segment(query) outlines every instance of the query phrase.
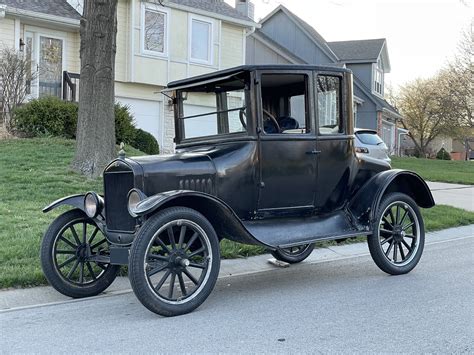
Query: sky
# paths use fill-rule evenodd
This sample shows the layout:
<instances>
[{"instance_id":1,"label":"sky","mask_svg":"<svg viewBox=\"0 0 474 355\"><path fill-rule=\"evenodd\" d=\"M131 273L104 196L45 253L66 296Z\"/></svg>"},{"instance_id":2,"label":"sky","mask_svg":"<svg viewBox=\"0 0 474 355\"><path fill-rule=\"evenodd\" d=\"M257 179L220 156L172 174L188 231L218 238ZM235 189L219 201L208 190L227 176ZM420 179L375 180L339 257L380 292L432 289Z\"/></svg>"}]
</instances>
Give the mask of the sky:
<instances>
[{"instance_id":1,"label":"sky","mask_svg":"<svg viewBox=\"0 0 474 355\"><path fill-rule=\"evenodd\" d=\"M263 18L280 4L284 6L311 25L328 41L386 38L391 65L391 73L386 75L386 82L391 83L395 89L407 82L419 77L428 77L434 75L454 55L463 30L467 29L471 22L474 9L473 0L313 0L251 0L255 5L256 14L255 21ZM224 0L234 6L234 0Z\"/></svg>"}]
</instances>

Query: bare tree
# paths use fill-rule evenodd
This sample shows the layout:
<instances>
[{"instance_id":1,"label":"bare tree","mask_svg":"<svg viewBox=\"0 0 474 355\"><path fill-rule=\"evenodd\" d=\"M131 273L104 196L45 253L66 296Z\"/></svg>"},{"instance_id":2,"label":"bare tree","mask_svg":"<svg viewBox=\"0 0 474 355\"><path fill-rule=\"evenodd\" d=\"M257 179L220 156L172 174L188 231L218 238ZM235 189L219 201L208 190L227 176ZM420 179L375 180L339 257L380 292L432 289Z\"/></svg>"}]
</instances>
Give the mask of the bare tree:
<instances>
[{"instance_id":1,"label":"bare tree","mask_svg":"<svg viewBox=\"0 0 474 355\"><path fill-rule=\"evenodd\" d=\"M0 53L0 103L2 110L3 125L7 130L11 130L11 117L14 109L23 103L27 98L32 80L34 80L34 72L31 70L32 66L31 58L26 58L23 54L13 49L5 48Z\"/></svg>"},{"instance_id":2,"label":"bare tree","mask_svg":"<svg viewBox=\"0 0 474 355\"><path fill-rule=\"evenodd\" d=\"M73 169L89 177L95 177L101 174L104 167L115 155L114 99L114 82L117 22L116 12L117 8L117 0L84 0L84 12L81 21L80 33L81 41L80 55L81 59L81 80L79 96L80 97L78 119L75 156L72 165Z\"/></svg>"}]
</instances>

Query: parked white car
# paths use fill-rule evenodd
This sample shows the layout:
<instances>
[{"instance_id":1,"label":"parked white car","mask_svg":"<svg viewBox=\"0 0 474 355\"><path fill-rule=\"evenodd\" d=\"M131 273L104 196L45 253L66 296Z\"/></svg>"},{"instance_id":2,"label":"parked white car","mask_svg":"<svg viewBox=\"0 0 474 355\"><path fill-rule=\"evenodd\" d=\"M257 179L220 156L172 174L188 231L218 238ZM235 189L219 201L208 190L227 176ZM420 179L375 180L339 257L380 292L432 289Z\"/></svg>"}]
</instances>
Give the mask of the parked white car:
<instances>
[{"instance_id":1,"label":"parked white car","mask_svg":"<svg viewBox=\"0 0 474 355\"><path fill-rule=\"evenodd\" d=\"M382 160L391 163L391 160L388 154L388 148L381 138L380 138L375 130L355 128L355 145L357 154L362 154L367 155L373 158Z\"/></svg>"}]
</instances>

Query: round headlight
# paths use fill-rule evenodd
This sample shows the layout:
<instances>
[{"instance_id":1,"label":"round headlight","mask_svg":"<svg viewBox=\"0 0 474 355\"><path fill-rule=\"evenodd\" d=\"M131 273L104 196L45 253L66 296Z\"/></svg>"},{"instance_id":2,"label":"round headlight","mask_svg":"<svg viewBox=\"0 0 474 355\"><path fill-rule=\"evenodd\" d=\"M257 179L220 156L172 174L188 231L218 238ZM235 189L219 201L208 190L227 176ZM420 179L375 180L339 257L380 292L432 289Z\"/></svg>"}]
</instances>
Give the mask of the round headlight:
<instances>
[{"instance_id":1,"label":"round headlight","mask_svg":"<svg viewBox=\"0 0 474 355\"><path fill-rule=\"evenodd\" d=\"M140 202L147 197L139 190L137 189L132 189L128 194L128 201L127 205L129 213L132 217L136 217L136 216L133 211L134 211L139 202Z\"/></svg>"},{"instance_id":2,"label":"round headlight","mask_svg":"<svg viewBox=\"0 0 474 355\"><path fill-rule=\"evenodd\" d=\"M85 196L84 201L84 209L88 217L92 218L96 217L99 213L101 209L101 199L96 193L92 192L88 192Z\"/></svg>"}]
</instances>

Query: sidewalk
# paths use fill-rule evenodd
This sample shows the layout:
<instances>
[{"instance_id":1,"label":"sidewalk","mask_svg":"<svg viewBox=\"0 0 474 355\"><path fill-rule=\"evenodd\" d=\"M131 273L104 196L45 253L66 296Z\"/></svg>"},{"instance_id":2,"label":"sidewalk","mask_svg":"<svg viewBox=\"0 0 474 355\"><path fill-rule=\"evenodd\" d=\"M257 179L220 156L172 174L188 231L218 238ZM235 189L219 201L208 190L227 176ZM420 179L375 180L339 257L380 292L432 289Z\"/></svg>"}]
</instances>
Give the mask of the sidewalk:
<instances>
[{"instance_id":1,"label":"sidewalk","mask_svg":"<svg viewBox=\"0 0 474 355\"><path fill-rule=\"evenodd\" d=\"M106 292L98 296L84 299L74 299L61 295L51 287L48 286L25 289L15 289L0 291L0 313L11 310L25 308L58 304L62 303L77 302L98 298L114 296L126 293L132 292L128 278L124 277L119 277ZM222 260L219 279L246 274L253 274L263 272L268 272L280 269L267 261L272 258L269 254L242 259ZM295 268L310 264L314 264L369 255L368 247L366 243L358 243L324 248L317 248L303 263L289 266ZM474 225L452 228L436 232L426 234L426 244L430 244L446 242L462 238L474 238Z\"/></svg>"},{"instance_id":2,"label":"sidewalk","mask_svg":"<svg viewBox=\"0 0 474 355\"><path fill-rule=\"evenodd\" d=\"M474 211L474 185L465 185L445 183L433 182L427 182L428 185L433 195L436 204L442 204L460 208L471 211Z\"/></svg>"}]
</instances>

